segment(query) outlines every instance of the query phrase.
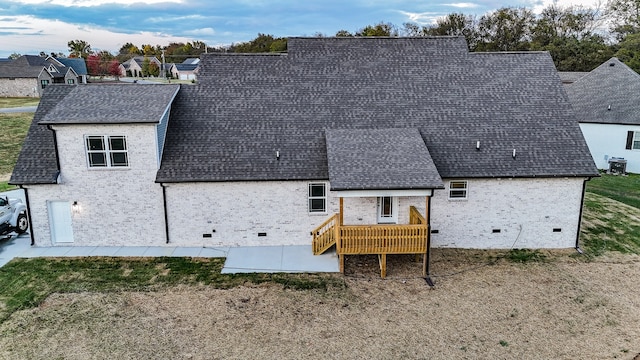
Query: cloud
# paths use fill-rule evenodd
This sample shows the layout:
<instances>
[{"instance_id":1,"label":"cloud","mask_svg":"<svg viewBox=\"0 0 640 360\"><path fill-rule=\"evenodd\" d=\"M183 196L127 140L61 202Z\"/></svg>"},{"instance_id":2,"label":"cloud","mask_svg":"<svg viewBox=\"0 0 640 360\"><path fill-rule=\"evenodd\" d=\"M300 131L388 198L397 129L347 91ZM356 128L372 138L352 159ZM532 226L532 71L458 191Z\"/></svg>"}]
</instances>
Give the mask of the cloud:
<instances>
[{"instance_id":1,"label":"cloud","mask_svg":"<svg viewBox=\"0 0 640 360\"><path fill-rule=\"evenodd\" d=\"M458 8L478 8L480 5L473 3L450 3L442 5L447 6Z\"/></svg>"},{"instance_id":2,"label":"cloud","mask_svg":"<svg viewBox=\"0 0 640 360\"><path fill-rule=\"evenodd\" d=\"M137 0L12 0L11 2L27 5L51 5L67 7L91 7L114 4L125 5L151 5L165 3L175 3L179 4L183 2L183 0L143 0L145 1Z\"/></svg>"},{"instance_id":3,"label":"cloud","mask_svg":"<svg viewBox=\"0 0 640 360\"><path fill-rule=\"evenodd\" d=\"M398 11L407 17L409 21L424 25L430 24L434 24L439 17L443 16L443 13L430 12L412 13L414 12Z\"/></svg>"},{"instance_id":4,"label":"cloud","mask_svg":"<svg viewBox=\"0 0 640 360\"><path fill-rule=\"evenodd\" d=\"M109 31L95 26L71 24L57 20L44 19L31 16L18 16L14 17L3 17L1 31L8 35L3 37L2 51L7 53L38 54L41 50L47 53L54 52L68 53L67 41L78 39L86 41L91 45L93 50L104 50L116 53L122 45L128 42L136 44L167 44L171 42L185 42L192 41L192 38L173 36L158 32L141 31L133 33L122 33ZM65 33L65 38L59 35Z\"/></svg>"},{"instance_id":5,"label":"cloud","mask_svg":"<svg viewBox=\"0 0 640 360\"><path fill-rule=\"evenodd\" d=\"M209 27L210 28L205 28L197 29L186 31L184 33L185 35L189 35L208 36L212 36L216 34L216 33L214 29Z\"/></svg>"}]
</instances>

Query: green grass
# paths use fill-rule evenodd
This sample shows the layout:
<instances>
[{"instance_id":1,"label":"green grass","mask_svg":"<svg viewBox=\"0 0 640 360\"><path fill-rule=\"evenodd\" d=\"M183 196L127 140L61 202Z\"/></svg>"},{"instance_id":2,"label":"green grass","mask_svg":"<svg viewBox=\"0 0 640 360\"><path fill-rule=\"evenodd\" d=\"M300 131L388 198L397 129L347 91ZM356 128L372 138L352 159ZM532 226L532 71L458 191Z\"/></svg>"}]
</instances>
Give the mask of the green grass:
<instances>
[{"instance_id":1,"label":"green grass","mask_svg":"<svg viewBox=\"0 0 640 360\"><path fill-rule=\"evenodd\" d=\"M594 178L587 182L587 191L593 193L610 198L640 209L640 175L636 174L630 174L627 176L603 174L598 178Z\"/></svg>"},{"instance_id":2,"label":"green grass","mask_svg":"<svg viewBox=\"0 0 640 360\"><path fill-rule=\"evenodd\" d=\"M49 295L56 292L85 292L153 291L177 285L204 285L221 289L226 289L247 284L275 283L280 284L285 288L299 290L314 290L343 289L347 286L342 278L327 274L220 274L225 258L199 259L161 257L132 259L128 258L88 257L86 258L49 258L15 259L0 269L0 323L17 310L38 306Z\"/></svg>"},{"instance_id":3,"label":"green grass","mask_svg":"<svg viewBox=\"0 0 640 360\"><path fill-rule=\"evenodd\" d=\"M23 106L34 106L38 105L40 98L26 97L14 98L0 97L0 108L25 107Z\"/></svg>"},{"instance_id":4,"label":"green grass","mask_svg":"<svg viewBox=\"0 0 640 360\"><path fill-rule=\"evenodd\" d=\"M0 176L11 173L15 165L21 148L27 133L29 127L33 118L33 113L0 113Z\"/></svg>"},{"instance_id":5,"label":"green grass","mask_svg":"<svg viewBox=\"0 0 640 360\"><path fill-rule=\"evenodd\" d=\"M522 263L537 262L544 262L547 257L538 250L520 249L512 249L506 254L505 258L512 262Z\"/></svg>"}]
</instances>

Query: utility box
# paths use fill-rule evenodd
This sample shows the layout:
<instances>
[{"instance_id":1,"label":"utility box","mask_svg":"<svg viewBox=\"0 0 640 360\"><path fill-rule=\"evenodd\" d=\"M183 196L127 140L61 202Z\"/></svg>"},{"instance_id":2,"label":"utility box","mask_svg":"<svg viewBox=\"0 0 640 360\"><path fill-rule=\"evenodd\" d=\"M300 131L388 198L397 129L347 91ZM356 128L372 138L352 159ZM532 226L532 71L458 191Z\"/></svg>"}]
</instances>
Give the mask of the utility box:
<instances>
[{"instance_id":1,"label":"utility box","mask_svg":"<svg viewBox=\"0 0 640 360\"><path fill-rule=\"evenodd\" d=\"M608 160L609 166L609 168L608 173L613 174L626 174L626 166L627 162L628 161L623 158L622 158L613 157Z\"/></svg>"}]
</instances>

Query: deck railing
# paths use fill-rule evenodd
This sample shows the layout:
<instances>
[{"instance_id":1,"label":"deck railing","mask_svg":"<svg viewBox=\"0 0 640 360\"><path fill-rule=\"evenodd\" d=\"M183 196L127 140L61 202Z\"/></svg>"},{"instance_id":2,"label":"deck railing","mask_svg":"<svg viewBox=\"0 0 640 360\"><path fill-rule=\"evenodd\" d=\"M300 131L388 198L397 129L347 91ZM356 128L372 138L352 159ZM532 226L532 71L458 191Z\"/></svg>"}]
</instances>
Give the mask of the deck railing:
<instances>
[{"instance_id":1,"label":"deck railing","mask_svg":"<svg viewBox=\"0 0 640 360\"><path fill-rule=\"evenodd\" d=\"M367 254L420 254L426 252L427 225L388 225L340 226L340 245L337 250L339 254L344 255Z\"/></svg>"},{"instance_id":2,"label":"deck railing","mask_svg":"<svg viewBox=\"0 0 640 360\"><path fill-rule=\"evenodd\" d=\"M313 237L312 248L315 255L321 254L329 248L336 243L337 233L336 228L335 228L338 223L338 214L335 214L328 219L315 229L311 233Z\"/></svg>"},{"instance_id":3,"label":"deck railing","mask_svg":"<svg viewBox=\"0 0 640 360\"><path fill-rule=\"evenodd\" d=\"M414 206L410 206L409 215L410 220L409 223L412 224L419 224L426 225L426 221L424 217Z\"/></svg>"}]
</instances>

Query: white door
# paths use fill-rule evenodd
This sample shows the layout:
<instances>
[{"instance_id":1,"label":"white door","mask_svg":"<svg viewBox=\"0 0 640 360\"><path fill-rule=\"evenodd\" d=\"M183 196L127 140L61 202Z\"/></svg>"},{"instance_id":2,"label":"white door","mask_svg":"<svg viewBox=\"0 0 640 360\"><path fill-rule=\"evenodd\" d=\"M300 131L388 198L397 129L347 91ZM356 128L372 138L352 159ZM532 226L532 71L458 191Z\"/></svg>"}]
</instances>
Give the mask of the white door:
<instances>
[{"instance_id":1,"label":"white door","mask_svg":"<svg viewBox=\"0 0 640 360\"><path fill-rule=\"evenodd\" d=\"M51 201L49 204L49 212L51 232L52 242L55 243L68 243L73 242L72 220L71 213L71 206L69 202L59 201Z\"/></svg>"},{"instance_id":2,"label":"white door","mask_svg":"<svg viewBox=\"0 0 640 360\"><path fill-rule=\"evenodd\" d=\"M380 224L397 224L398 202L398 197L378 197L377 208L377 222Z\"/></svg>"}]
</instances>

